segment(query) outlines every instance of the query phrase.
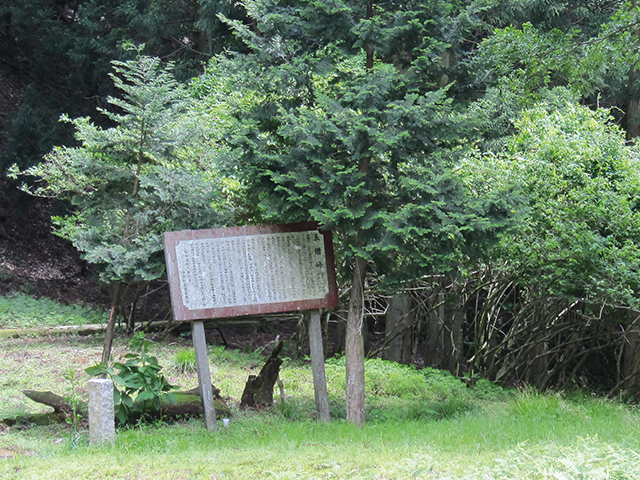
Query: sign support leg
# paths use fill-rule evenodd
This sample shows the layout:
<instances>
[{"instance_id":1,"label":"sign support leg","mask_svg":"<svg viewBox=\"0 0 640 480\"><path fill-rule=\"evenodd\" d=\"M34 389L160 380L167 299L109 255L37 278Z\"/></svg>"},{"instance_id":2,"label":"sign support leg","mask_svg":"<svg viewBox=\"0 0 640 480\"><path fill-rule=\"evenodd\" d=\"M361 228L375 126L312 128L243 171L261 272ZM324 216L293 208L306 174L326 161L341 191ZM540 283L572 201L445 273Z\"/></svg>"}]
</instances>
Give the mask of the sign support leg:
<instances>
[{"instance_id":1,"label":"sign support leg","mask_svg":"<svg viewBox=\"0 0 640 480\"><path fill-rule=\"evenodd\" d=\"M315 398L316 408L319 421L326 422L330 421L328 398L324 360L324 355L320 317L320 310L310 310L309 335Z\"/></svg>"},{"instance_id":2,"label":"sign support leg","mask_svg":"<svg viewBox=\"0 0 640 480\"><path fill-rule=\"evenodd\" d=\"M203 406L205 426L207 430L217 431L217 426L215 408L211 381L209 365L207 354L206 343L203 321L194 321L192 324L192 336L194 345L199 385Z\"/></svg>"}]
</instances>

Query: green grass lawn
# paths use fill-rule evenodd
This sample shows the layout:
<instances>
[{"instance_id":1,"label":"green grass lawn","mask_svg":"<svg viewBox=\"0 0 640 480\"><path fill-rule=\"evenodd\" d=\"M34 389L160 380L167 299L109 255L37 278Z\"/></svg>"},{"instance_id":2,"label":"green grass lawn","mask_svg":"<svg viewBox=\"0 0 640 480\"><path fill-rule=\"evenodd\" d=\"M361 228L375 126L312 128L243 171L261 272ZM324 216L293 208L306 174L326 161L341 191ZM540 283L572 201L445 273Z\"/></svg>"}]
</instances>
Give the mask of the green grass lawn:
<instances>
[{"instance_id":1,"label":"green grass lawn","mask_svg":"<svg viewBox=\"0 0 640 480\"><path fill-rule=\"evenodd\" d=\"M239 479L270 478L295 479L330 478L377 479L428 478L541 478L640 478L637 435L638 415L621 408L595 401L570 402L562 401L551 407L543 397L530 396L524 400L528 408L544 410L544 414L517 413L517 400L453 418L433 421L371 422L361 429L338 420L326 425L308 421L291 421L274 414L244 415L234 418L228 428L215 433L205 431L199 419L172 425L143 426L119 431L115 447L91 448L86 445L86 433L75 443L67 428L35 427L27 430L6 432L0 437L6 448L19 452L14 458L0 462L0 478L122 478L153 479L228 478ZM557 420L568 411L572 412L563 420Z\"/></svg>"},{"instance_id":2,"label":"green grass lawn","mask_svg":"<svg viewBox=\"0 0 640 480\"><path fill-rule=\"evenodd\" d=\"M230 401L234 415L228 428L208 433L201 419L139 425L118 430L115 447L90 448L85 422L76 431L72 425L0 427L0 478L32 479L337 479L563 479L640 479L640 414L634 407L582 394L541 394L531 391L505 390L481 380L471 389L447 373L431 369L418 370L378 360L368 360L366 373L367 423L361 429L344 421L344 360L331 358L326 365L333 421L328 425L313 421L314 408L311 369L307 363L286 359L280 372L286 391L284 402L276 390L277 404L268 412L240 412L236 407L248 375L257 373L264 359L260 354L211 346L209 352L213 382ZM21 389L49 390L62 395L86 396L86 368L100 360L102 335L91 337L62 336L0 339L0 418L47 412L47 408L25 398ZM169 381L187 390L198 384L196 373L186 367L191 341L176 338L153 345L151 353L158 356ZM112 353L116 360L128 352L128 338L117 338Z\"/></svg>"},{"instance_id":3,"label":"green grass lawn","mask_svg":"<svg viewBox=\"0 0 640 480\"><path fill-rule=\"evenodd\" d=\"M63 325L78 325L106 323L108 319L107 312L87 306L67 305L45 298L38 299L26 294L17 292L9 297L0 296L0 329L52 327Z\"/></svg>"}]
</instances>

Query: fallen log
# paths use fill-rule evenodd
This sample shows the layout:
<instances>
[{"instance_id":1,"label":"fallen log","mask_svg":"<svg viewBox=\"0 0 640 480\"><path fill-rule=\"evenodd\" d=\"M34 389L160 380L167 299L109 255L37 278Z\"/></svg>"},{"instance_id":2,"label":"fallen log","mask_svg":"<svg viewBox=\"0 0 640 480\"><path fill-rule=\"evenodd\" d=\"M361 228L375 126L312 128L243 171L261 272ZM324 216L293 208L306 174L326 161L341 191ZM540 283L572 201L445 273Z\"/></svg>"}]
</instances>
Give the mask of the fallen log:
<instances>
[{"instance_id":1,"label":"fallen log","mask_svg":"<svg viewBox=\"0 0 640 480\"><path fill-rule=\"evenodd\" d=\"M50 412L52 413L40 414L35 414L17 417L15 418L7 418L0 420L1 423L9 427L20 425L33 425L44 426L62 423L66 421L67 416L65 414L58 412Z\"/></svg>"},{"instance_id":2,"label":"fallen log","mask_svg":"<svg viewBox=\"0 0 640 480\"><path fill-rule=\"evenodd\" d=\"M4 424L8 426L21 425L37 425L42 426L56 424L65 422L72 414L73 410L69 402L63 397L48 391L40 391L24 390L22 393L33 401L52 407L54 411L49 413L39 414L23 415L13 418L7 418L0 420ZM87 414L87 402L80 402L76 408L76 413L85 418Z\"/></svg>"},{"instance_id":3,"label":"fallen log","mask_svg":"<svg viewBox=\"0 0 640 480\"><path fill-rule=\"evenodd\" d=\"M86 325L78 325L43 327L19 328L6 328L0 329L0 338L27 338L47 336L68 335L72 335L87 336L104 332L107 328L107 324L88 324ZM269 315L257 315L240 317L222 318L208 320L205 326L209 329L216 328L261 327L276 326L282 323L290 322L300 316L296 313L289 314ZM138 327L144 331L161 330L171 331L170 330L184 327L184 322L166 321L155 321L150 323L142 324Z\"/></svg>"},{"instance_id":4,"label":"fallen log","mask_svg":"<svg viewBox=\"0 0 640 480\"><path fill-rule=\"evenodd\" d=\"M203 406L201 396L199 392L173 392L177 403L174 405L164 398L161 403L161 411L163 416L167 416L171 418L203 416ZM216 416L217 419L228 418L232 416L231 412L225 401L218 396L214 401Z\"/></svg>"},{"instance_id":5,"label":"fallen log","mask_svg":"<svg viewBox=\"0 0 640 480\"><path fill-rule=\"evenodd\" d=\"M73 410L68 400L61 396L53 393L50 391L39 391L25 390L21 392L30 399L34 401L54 408L55 413L71 414ZM87 403L82 401L82 404L78 406L77 411L87 412Z\"/></svg>"},{"instance_id":6,"label":"fallen log","mask_svg":"<svg viewBox=\"0 0 640 480\"><path fill-rule=\"evenodd\" d=\"M0 420L6 425L10 426L18 424L27 424L46 425L65 422L73 413L73 408L67 399L50 391L42 391L24 390L23 394L35 402L54 408L54 412L45 414L36 414L4 419ZM176 401L175 405L170 403L164 395L161 404L161 413L163 417L175 418L199 416L203 416L203 408L199 388L185 391L172 392ZM231 412L224 399L220 397L220 390L212 385L217 418L227 418L231 416ZM76 406L76 414L88 419L88 402L79 402Z\"/></svg>"},{"instance_id":7,"label":"fallen log","mask_svg":"<svg viewBox=\"0 0 640 480\"><path fill-rule=\"evenodd\" d=\"M67 326L45 327L21 328L0 329L0 338L27 338L51 336L62 335L73 335L86 336L99 333L105 330L105 325L98 324L94 325L75 325Z\"/></svg>"}]
</instances>

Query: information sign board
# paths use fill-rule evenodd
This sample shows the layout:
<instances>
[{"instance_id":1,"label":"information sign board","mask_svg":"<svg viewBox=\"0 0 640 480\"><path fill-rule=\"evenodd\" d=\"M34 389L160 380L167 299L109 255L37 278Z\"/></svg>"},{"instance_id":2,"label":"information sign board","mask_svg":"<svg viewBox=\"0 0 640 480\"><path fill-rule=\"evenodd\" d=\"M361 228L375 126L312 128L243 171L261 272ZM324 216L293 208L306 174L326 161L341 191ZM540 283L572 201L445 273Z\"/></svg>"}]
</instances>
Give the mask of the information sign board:
<instances>
[{"instance_id":1,"label":"information sign board","mask_svg":"<svg viewBox=\"0 0 640 480\"><path fill-rule=\"evenodd\" d=\"M319 230L317 223L300 223L296 224L252 226L204 230L189 230L164 233L166 263L175 320L192 320L313 309L338 306L338 301L331 232Z\"/></svg>"}]
</instances>

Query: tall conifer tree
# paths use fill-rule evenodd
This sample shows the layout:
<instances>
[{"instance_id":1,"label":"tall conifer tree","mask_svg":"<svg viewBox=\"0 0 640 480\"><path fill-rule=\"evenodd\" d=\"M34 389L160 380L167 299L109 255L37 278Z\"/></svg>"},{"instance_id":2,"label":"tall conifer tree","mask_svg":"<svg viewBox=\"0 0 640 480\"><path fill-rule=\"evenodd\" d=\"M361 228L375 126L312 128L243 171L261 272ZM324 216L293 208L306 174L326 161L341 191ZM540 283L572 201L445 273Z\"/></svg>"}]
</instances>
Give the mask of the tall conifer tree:
<instances>
[{"instance_id":1,"label":"tall conifer tree","mask_svg":"<svg viewBox=\"0 0 640 480\"><path fill-rule=\"evenodd\" d=\"M69 213L53 219L57 225L56 234L71 241L87 261L96 265L103 281L113 287L113 300L103 355L103 363L109 360L114 323L121 312L121 285L138 284L159 278L164 272L164 263L162 234L166 231L222 225L225 220L224 196L215 176L203 167L208 164L199 145L205 140L204 134L188 111L188 99L185 88L174 79L172 65L163 66L158 58L140 57L135 61L113 63L115 72L111 77L121 95L109 99L113 111L103 111L118 126L105 129L95 125L88 118L62 119L73 123L79 147L55 147L41 163L23 172L13 166L12 173L36 177L37 183L29 190L36 195L68 200L73 207ZM133 306L128 320L130 329L134 327L135 318Z\"/></svg>"},{"instance_id":2,"label":"tall conifer tree","mask_svg":"<svg viewBox=\"0 0 640 480\"><path fill-rule=\"evenodd\" d=\"M211 94L242 92L226 139L233 169L247 185L250 197L266 221L287 221L315 220L337 232L351 286L346 341L347 385L347 418L358 425L364 423L364 348L362 340L364 289L367 273L374 271L388 284L417 277L426 272L454 270L463 258L477 258L494 233L504 225L509 208L503 200L472 197L455 177L454 166L470 126L456 109L448 93L450 89L444 57L459 31L463 17L472 24L473 5L457 6L449 3L333 1L323 2L245 1L252 25L229 22L253 52L214 60L203 80L210 77ZM222 87L220 77L229 79Z\"/></svg>"}]
</instances>

